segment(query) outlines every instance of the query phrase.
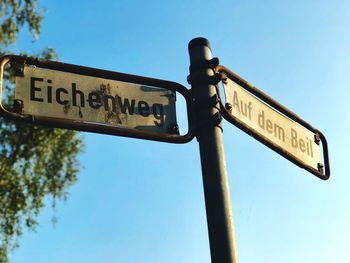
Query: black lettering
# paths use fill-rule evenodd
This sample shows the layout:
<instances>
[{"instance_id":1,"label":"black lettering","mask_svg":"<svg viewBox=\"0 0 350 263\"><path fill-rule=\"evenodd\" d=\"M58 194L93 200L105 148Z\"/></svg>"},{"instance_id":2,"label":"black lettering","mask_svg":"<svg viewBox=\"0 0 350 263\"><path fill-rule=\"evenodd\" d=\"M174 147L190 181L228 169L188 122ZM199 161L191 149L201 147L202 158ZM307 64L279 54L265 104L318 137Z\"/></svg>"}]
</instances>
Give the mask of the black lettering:
<instances>
[{"instance_id":1,"label":"black lettering","mask_svg":"<svg viewBox=\"0 0 350 263\"><path fill-rule=\"evenodd\" d=\"M88 98L87 100L88 102L90 107L94 109L98 109L101 105L101 98L99 93L96 92L92 92L88 94Z\"/></svg>"},{"instance_id":2,"label":"black lettering","mask_svg":"<svg viewBox=\"0 0 350 263\"><path fill-rule=\"evenodd\" d=\"M43 78L39 78L31 77L30 84L30 99L33 101L43 102L44 100L41 98L39 98L35 97L35 92L37 91L41 91L41 88L35 87L35 82L38 81L42 82L43 80Z\"/></svg>"},{"instance_id":3,"label":"black lettering","mask_svg":"<svg viewBox=\"0 0 350 263\"><path fill-rule=\"evenodd\" d=\"M76 88L76 83L72 83L72 105L75 106L85 107L85 100L84 93ZM80 101L80 105L77 105L77 95L79 95Z\"/></svg>"},{"instance_id":4,"label":"black lettering","mask_svg":"<svg viewBox=\"0 0 350 263\"><path fill-rule=\"evenodd\" d=\"M248 105L249 113L249 120L251 120L252 107L252 103L250 101Z\"/></svg>"},{"instance_id":5,"label":"black lettering","mask_svg":"<svg viewBox=\"0 0 350 263\"><path fill-rule=\"evenodd\" d=\"M48 103L52 103L52 87L53 86L49 85L47 87L47 97ZM47 83L51 84L52 82L53 81L49 79L48 78Z\"/></svg>"},{"instance_id":6,"label":"black lettering","mask_svg":"<svg viewBox=\"0 0 350 263\"><path fill-rule=\"evenodd\" d=\"M234 91L233 102L233 108L235 108L235 106L240 113L239 101L238 100L238 96L236 91Z\"/></svg>"},{"instance_id":7,"label":"black lettering","mask_svg":"<svg viewBox=\"0 0 350 263\"><path fill-rule=\"evenodd\" d=\"M294 148L297 148L298 146L297 136L297 132L292 128L291 129L291 143Z\"/></svg>"},{"instance_id":8,"label":"black lettering","mask_svg":"<svg viewBox=\"0 0 350 263\"><path fill-rule=\"evenodd\" d=\"M247 104L245 103L241 100L241 109L242 113L241 111L242 115L244 115L246 118L247 116Z\"/></svg>"},{"instance_id":9,"label":"black lettering","mask_svg":"<svg viewBox=\"0 0 350 263\"><path fill-rule=\"evenodd\" d=\"M310 140L310 147L311 157L313 157L313 143L311 139Z\"/></svg>"},{"instance_id":10,"label":"black lettering","mask_svg":"<svg viewBox=\"0 0 350 263\"><path fill-rule=\"evenodd\" d=\"M299 139L299 147L302 152L305 152L305 141L301 139Z\"/></svg>"},{"instance_id":11,"label":"black lettering","mask_svg":"<svg viewBox=\"0 0 350 263\"><path fill-rule=\"evenodd\" d=\"M276 136L279 140L283 140L281 141L285 142L285 132L283 128L276 124L275 123L274 128L275 138Z\"/></svg>"},{"instance_id":12,"label":"black lettering","mask_svg":"<svg viewBox=\"0 0 350 263\"><path fill-rule=\"evenodd\" d=\"M134 114L135 106L135 99L131 100L131 106L129 100L130 99L125 98L123 104L121 97L117 96L116 97L116 98L122 113L125 114L128 109L129 114L132 115Z\"/></svg>"},{"instance_id":13,"label":"black lettering","mask_svg":"<svg viewBox=\"0 0 350 263\"><path fill-rule=\"evenodd\" d=\"M56 91L56 99L57 103L62 104L60 105L64 105L68 103L68 100L62 100L61 95L62 93L67 94L68 94L68 91L66 89L62 88L58 88Z\"/></svg>"},{"instance_id":14,"label":"black lettering","mask_svg":"<svg viewBox=\"0 0 350 263\"><path fill-rule=\"evenodd\" d=\"M306 138L306 149L307 155L310 155L310 149L309 146L310 148L309 143L311 142L307 136Z\"/></svg>"},{"instance_id":15,"label":"black lettering","mask_svg":"<svg viewBox=\"0 0 350 263\"><path fill-rule=\"evenodd\" d=\"M150 109L148 103L144 101L139 101L138 106L138 110L139 114L143 116L144 117L148 117L150 113Z\"/></svg>"},{"instance_id":16,"label":"black lettering","mask_svg":"<svg viewBox=\"0 0 350 263\"><path fill-rule=\"evenodd\" d=\"M52 103L52 86L47 86L47 95L48 103Z\"/></svg>"},{"instance_id":17,"label":"black lettering","mask_svg":"<svg viewBox=\"0 0 350 263\"><path fill-rule=\"evenodd\" d=\"M104 107L106 111L109 111L110 110L109 105L109 101L111 101L112 109L113 112L117 112L116 101L115 97L114 97L110 95L106 95L103 97L104 103Z\"/></svg>"},{"instance_id":18,"label":"black lettering","mask_svg":"<svg viewBox=\"0 0 350 263\"><path fill-rule=\"evenodd\" d=\"M258 116L258 121L260 128L265 129L265 123L264 112L262 109L262 111Z\"/></svg>"},{"instance_id":19,"label":"black lettering","mask_svg":"<svg viewBox=\"0 0 350 263\"><path fill-rule=\"evenodd\" d=\"M153 116L160 122L154 121L154 123L159 127L165 126L164 125L164 111L163 106L164 105L155 103L155 104L152 105Z\"/></svg>"},{"instance_id":20,"label":"black lettering","mask_svg":"<svg viewBox=\"0 0 350 263\"><path fill-rule=\"evenodd\" d=\"M266 122L266 130L270 133L272 133L273 129L272 128L273 126L271 121L267 119Z\"/></svg>"}]
</instances>

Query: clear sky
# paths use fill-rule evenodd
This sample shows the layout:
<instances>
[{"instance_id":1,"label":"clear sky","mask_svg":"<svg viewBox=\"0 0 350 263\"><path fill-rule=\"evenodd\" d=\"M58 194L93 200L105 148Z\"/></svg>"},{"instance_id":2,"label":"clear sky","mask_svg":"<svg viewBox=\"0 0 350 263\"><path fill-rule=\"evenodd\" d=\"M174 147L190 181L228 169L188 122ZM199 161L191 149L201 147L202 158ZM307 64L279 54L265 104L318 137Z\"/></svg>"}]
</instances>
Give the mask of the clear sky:
<instances>
[{"instance_id":1,"label":"clear sky","mask_svg":"<svg viewBox=\"0 0 350 263\"><path fill-rule=\"evenodd\" d=\"M208 38L212 45L213 55L220 58L220 62L321 130L328 139L331 162L331 177L329 181L323 181L285 159L229 123L224 123L224 140L239 259L243 263L266 262L275 263L350 262L349 250L350 238L350 197L349 146L350 113L348 100L350 83L350 2L346 0L240 1L233 0L205 1L113 1L109 0L89 1L41 1L40 5L47 10L42 26L42 33L38 41L32 43L27 32L22 34L13 51L27 50L35 53L48 46L55 48L63 62L176 81L189 88L186 81L189 63L187 45L190 40L199 36ZM186 144L178 145L88 133L81 133L86 143L86 150L80 157L82 168L78 176L79 180L71 189L68 201L59 203L54 214L48 202L40 217L37 232L26 232L21 241L21 246L10 255L11 263L101 262L210 263L210 257L198 145L196 139ZM179 123L185 123L183 108L179 106ZM55 213L58 220L57 226L52 226L51 219Z\"/></svg>"}]
</instances>

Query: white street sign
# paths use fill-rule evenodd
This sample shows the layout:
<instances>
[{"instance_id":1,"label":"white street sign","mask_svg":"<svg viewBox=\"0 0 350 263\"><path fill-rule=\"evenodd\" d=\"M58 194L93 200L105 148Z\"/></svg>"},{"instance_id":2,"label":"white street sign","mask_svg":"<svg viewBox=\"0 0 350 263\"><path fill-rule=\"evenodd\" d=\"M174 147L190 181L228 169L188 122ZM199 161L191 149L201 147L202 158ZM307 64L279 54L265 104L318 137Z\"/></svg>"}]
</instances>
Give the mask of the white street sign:
<instances>
[{"instance_id":1,"label":"white street sign","mask_svg":"<svg viewBox=\"0 0 350 263\"><path fill-rule=\"evenodd\" d=\"M229 78L224 83L224 87L226 102L230 104L231 109L230 114L234 117L236 121L240 122L249 127L268 142L287 154L291 155L300 162L319 171L319 167L322 162L321 149L319 144L315 142L315 134L298 123L272 108L246 90L238 84Z\"/></svg>"},{"instance_id":2,"label":"white street sign","mask_svg":"<svg viewBox=\"0 0 350 263\"><path fill-rule=\"evenodd\" d=\"M97 123L112 126L165 133L169 133L169 128L176 123L175 92L161 88L101 78L60 71L32 66L24 65L24 76L16 76L15 82L15 99L22 101L23 107L21 114L26 114L35 116L48 117L78 121Z\"/></svg>"}]
</instances>

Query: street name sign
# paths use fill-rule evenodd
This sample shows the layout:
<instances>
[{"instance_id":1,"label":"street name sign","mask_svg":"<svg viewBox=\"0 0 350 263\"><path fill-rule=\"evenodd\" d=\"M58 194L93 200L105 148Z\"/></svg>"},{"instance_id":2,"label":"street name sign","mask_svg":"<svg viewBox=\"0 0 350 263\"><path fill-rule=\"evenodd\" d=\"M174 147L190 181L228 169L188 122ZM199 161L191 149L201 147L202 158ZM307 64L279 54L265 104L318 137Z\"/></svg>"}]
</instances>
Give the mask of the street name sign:
<instances>
[{"instance_id":1,"label":"street name sign","mask_svg":"<svg viewBox=\"0 0 350 263\"><path fill-rule=\"evenodd\" d=\"M172 82L113 72L49 61L44 61L15 56L8 56L2 59L1 75L2 77L4 65L9 61L15 73L14 100L14 112L10 112L2 106L2 112L13 117L40 124L50 124L56 127L60 127L148 139L173 142L184 142L190 139L190 135L181 136L177 125L176 110L176 91L187 97L187 89L179 84Z\"/></svg>"},{"instance_id":2,"label":"street name sign","mask_svg":"<svg viewBox=\"0 0 350 263\"><path fill-rule=\"evenodd\" d=\"M15 89L15 99L24 104L21 113L29 115L50 117L74 120L83 120L89 122L95 122L107 125L127 127L128 128L150 130L163 133L169 133L171 125L176 124L175 93L170 90L155 88L142 85L82 75L35 67L24 66L24 77L16 76Z\"/></svg>"},{"instance_id":3,"label":"street name sign","mask_svg":"<svg viewBox=\"0 0 350 263\"><path fill-rule=\"evenodd\" d=\"M327 143L322 133L301 119L296 115L266 95L232 72L220 65L217 70L224 75L223 83L226 101L224 117L237 126L298 165L306 169L317 176L323 179L328 179L329 175L329 163L328 158Z\"/></svg>"}]
</instances>

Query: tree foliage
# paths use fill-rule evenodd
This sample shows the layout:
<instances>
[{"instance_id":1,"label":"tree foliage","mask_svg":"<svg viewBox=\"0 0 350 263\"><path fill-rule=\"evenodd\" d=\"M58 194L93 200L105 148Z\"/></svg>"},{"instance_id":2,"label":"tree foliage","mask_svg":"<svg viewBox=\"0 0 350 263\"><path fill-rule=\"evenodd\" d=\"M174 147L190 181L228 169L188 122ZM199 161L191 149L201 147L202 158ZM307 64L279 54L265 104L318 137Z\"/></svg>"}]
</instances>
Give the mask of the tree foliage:
<instances>
[{"instance_id":1,"label":"tree foliage","mask_svg":"<svg viewBox=\"0 0 350 263\"><path fill-rule=\"evenodd\" d=\"M0 17L1 21L0 44L8 45L15 42L17 36L21 28L26 24L27 24L30 31L33 37L37 37L40 33L40 23L42 19L41 11L37 7L35 0L18 0L20 1L12 0L0 0Z\"/></svg>"},{"instance_id":2,"label":"tree foliage","mask_svg":"<svg viewBox=\"0 0 350 263\"><path fill-rule=\"evenodd\" d=\"M83 146L82 140L75 131L59 129L14 122L0 117L0 263L8 263L8 252L19 245L19 239L25 229L34 230L37 224L37 217L50 196L54 206L56 199L66 199L68 189L77 179L79 165L77 157ZM41 11L36 6L36 1L30 0L21 1L9 0L0 0L0 55L6 49L10 49L22 28L26 26L34 39L40 32L40 23L42 19ZM47 59L55 59L56 55L52 49L47 49L39 55ZM4 77L7 91L11 91L11 75L6 71ZM10 108L12 96L5 97L5 102Z\"/></svg>"}]
</instances>

